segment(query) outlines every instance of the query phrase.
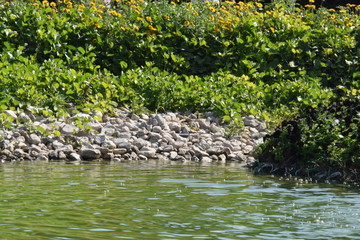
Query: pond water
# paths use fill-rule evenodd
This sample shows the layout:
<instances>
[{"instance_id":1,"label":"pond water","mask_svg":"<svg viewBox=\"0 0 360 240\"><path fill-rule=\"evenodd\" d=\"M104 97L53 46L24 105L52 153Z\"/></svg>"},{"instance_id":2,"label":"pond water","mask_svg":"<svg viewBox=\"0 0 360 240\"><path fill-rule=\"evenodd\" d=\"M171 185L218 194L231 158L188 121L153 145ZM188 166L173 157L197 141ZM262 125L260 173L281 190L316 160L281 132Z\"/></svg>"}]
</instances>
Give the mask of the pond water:
<instances>
[{"instance_id":1,"label":"pond water","mask_svg":"<svg viewBox=\"0 0 360 240\"><path fill-rule=\"evenodd\" d=\"M138 162L118 163L96 163L74 165L62 163L5 163L0 165L0 239L159 239L163 240L188 239L360 239L360 192L341 185L319 184L301 184L295 181L280 181L277 177L263 176L255 176L239 165L234 164L230 165L183 163Z\"/></svg>"}]
</instances>

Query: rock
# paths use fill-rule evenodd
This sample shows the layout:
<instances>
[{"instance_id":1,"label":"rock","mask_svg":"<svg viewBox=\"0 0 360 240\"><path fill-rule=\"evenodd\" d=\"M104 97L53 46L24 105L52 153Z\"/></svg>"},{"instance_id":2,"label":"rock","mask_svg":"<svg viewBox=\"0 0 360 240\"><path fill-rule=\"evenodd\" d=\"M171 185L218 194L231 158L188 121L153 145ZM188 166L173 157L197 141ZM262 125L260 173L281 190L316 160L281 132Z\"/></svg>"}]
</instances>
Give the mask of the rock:
<instances>
[{"instance_id":1,"label":"rock","mask_svg":"<svg viewBox=\"0 0 360 240\"><path fill-rule=\"evenodd\" d=\"M185 142L183 141L176 141L173 143L173 147L177 149L181 148L181 147L185 146Z\"/></svg>"},{"instance_id":2,"label":"rock","mask_svg":"<svg viewBox=\"0 0 360 240\"><path fill-rule=\"evenodd\" d=\"M74 152L69 155L69 160L74 161L81 161L81 156L78 154Z\"/></svg>"},{"instance_id":3,"label":"rock","mask_svg":"<svg viewBox=\"0 0 360 240\"><path fill-rule=\"evenodd\" d=\"M162 132L162 128L159 126L154 126L152 130L154 133L161 133Z\"/></svg>"},{"instance_id":4,"label":"rock","mask_svg":"<svg viewBox=\"0 0 360 240\"><path fill-rule=\"evenodd\" d=\"M96 144L100 145L104 143L106 139L107 139L105 135L97 135L94 137L94 141L92 141Z\"/></svg>"},{"instance_id":5,"label":"rock","mask_svg":"<svg viewBox=\"0 0 360 240\"><path fill-rule=\"evenodd\" d=\"M160 141L162 138L162 137L159 133L151 132L147 135L149 136L149 140L151 143L155 143Z\"/></svg>"},{"instance_id":6,"label":"rock","mask_svg":"<svg viewBox=\"0 0 360 240\"><path fill-rule=\"evenodd\" d=\"M167 145L163 147L162 151L165 152L170 152L174 150L174 149L173 145Z\"/></svg>"},{"instance_id":7,"label":"rock","mask_svg":"<svg viewBox=\"0 0 360 240\"><path fill-rule=\"evenodd\" d=\"M210 122L206 121L206 119L198 119L197 121L199 125L200 129L206 130L210 129L211 125L210 126Z\"/></svg>"},{"instance_id":8,"label":"rock","mask_svg":"<svg viewBox=\"0 0 360 240\"><path fill-rule=\"evenodd\" d=\"M201 160L201 162L209 163L213 161L211 158L207 157L202 157Z\"/></svg>"},{"instance_id":9,"label":"rock","mask_svg":"<svg viewBox=\"0 0 360 240\"><path fill-rule=\"evenodd\" d=\"M73 125L69 124L65 124L61 129L61 131L60 132L65 135L67 135L76 134L79 130L79 128Z\"/></svg>"},{"instance_id":10,"label":"rock","mask_svg":"<svg viewBox=\"0 0 360 240\"><path fill-rule=\"evenodd\" d=\"M149 147L145 147L141 148L139 152L139 156L141 155L146 157L148 158L152 158L154 157L156 153L156 149Z\"/></svg>"},{"instance_id":11,"label":"rock","mask_svg":"<svg viewBox=\"0 0 360 240\"><path fill-rule=\"evenodd\" d=\"M246 145L246 146L242 148L244 154L248 154L253 150L253 146L249 145Z\"/></svg>"},{"instance_id":12,"label":"rock","mask_svg":"<svg viewBox=\"0 0 360 240\"><path fill-rule=\"evenodd\" d=\"M171 151L169 155L169 158L172 160L176 159L178 155L176 151Z\"/></svg>"},{"instance_id":13,"label":"rock","mask_svg":"<svg viewBox=\"0 0 360 240\"><path fill-rule=\"evenodd\" d=\"M242 152L234 152L236 153L232 153L228 155L228 159L232 161L234 161L241 162L246 161L247 158L246 157Z\"/></svg>"},{"instance_id":14,"label":"rock","mask_svg":"<svg viewBox=\"0 0 360 240\"><path fill-rule=\"evenodd\" d=\"M10 110L6 110L4 111L3 112L3 113L10 117L14 120L16 120L18 118L16 113L15 112L15 111Z\"/></svg>"},{"instance_id":15,"label":"rock","mask_svg":"<svg viewBox=\"0 0 360 240\"><path fill-rule=\"evenodd\" d=\"M105 140L101 145L101 147L105 148L112 149L116 148L117 146L113 141L109 140Z\"/></svg>"},{"instance_id":16,"label":"rock","mask_svg":"<svg viewBox=\"0 0 360 240\"><path fill-rule=\"evenodd\" d=\"M80 153L81 158L85 160L92 160L99 159L101 155L101 154L100 150L96 149L81 149L79 155Z\"/></svg>"},{"instance_id":17,"label":"rock","mask_svg":"<svg viewBox=\"0 0 360 240\"><path fill-rule=\"evenodd\" d=\"M160 114L156 114L154 118L156 120L157 124L153 124L153 125L166 126L167 126L167 122L166 121Z\"/></svg>"},{"instance_id":18,"label":"rock","mask_svg":"<svg viewBox=\"0 0 360 240\"><path fill-rule=\"evenodd\" d=\"M48 162L49 158L48 160L48 156L42 153L40 153L36 156L36 160L39 161L43 161Z\"/></svg>"},{"instance_id":19,"label":"rock","mask_svg":"<svg viewBox=\"0 0 360 240\"><path fill-rule=\"evenodd\" d=\"M192 150L194 151L195 156L200 157L204 157L204 156L208 157L210 155L204 151L200 150L198 147L194 146L193 146Z\"/></svg>"},{"instance_id":20,"label":"rock","mask_svg":"<svg viewBox=\"0 0 360 240\"><path fill-rule=\"evenodd\" d=\"M17 148L17 149L14 150L13 155L19 158L24 157L27 155L22 149Z\"/></svg>"},{"instance_id":21,"label":"rock","mask_svg":"<svg viewBox=\"0 0 360 240\"><path fill-rule=\"evenodd\" d=\"M139 149L142 149L140 148L146 147L151 145L150 142L147 141L140 138L139 138L134 141L134 145Z\"/></svg>"},{"instance_id":22,"label":"rock","mask_svg":"<svg viewBox=\"0 0 360 240\"><path fill-rule=\"evenodd\" d=\"M170 122L168 125L170 130L178 133L181 131L181 124L177 122Z\"/></svg>"},{"instance_id":23,"label":"rock","mask_svg":"<svg viewBox=\"0 0 360 240\"><path fill-rule=\"evenodd\" d=\"M67 158L66 154L62 151L58 151L58 155L57 153L58 159L64 160L67 159Z\"/></svg>"},{"instance_id":24,"label":"rock","mask_svg":"<svg viewBox=\"0 0 360 240\"><path fill-rule=\"evenodd\" d=\"M121 155L129 151L127 150L129 149L123 148L116 148L112 151L116 156L116 154L120 154Z\"/></svg>"},{"instance_id":25,"label":"rock","mask_svg":"<svg viewBox=\"0 0 360 240\"><path fill-rule=\"evenodd\" d=\"M24 113L20 113L17 119L22 122L27 122L31 121L31 119L28 115Z\"/></svg>"},{"instance_id":26,"label":"rock","mask_svg":"<svg viewBox=\"0 0 360 240\"><path fill-rule=\"evenodd\" d=\"M102 128L101 122L100 124L98 121L94 120L86 124L86 127L90 128L91 130L101 132Z\"/></svg>"}]
</instances>

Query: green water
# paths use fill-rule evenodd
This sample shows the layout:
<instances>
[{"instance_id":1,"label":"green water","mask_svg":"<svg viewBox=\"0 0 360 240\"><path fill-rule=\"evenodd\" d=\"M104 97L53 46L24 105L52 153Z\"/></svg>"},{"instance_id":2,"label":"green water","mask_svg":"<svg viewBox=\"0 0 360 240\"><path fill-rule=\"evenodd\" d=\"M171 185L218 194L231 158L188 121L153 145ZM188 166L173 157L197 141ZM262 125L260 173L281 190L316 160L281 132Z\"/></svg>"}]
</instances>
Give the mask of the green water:
<instances>
[{"instance_id":1,"label":"green water","mask_svg":"<svg viewBox=\"0 0 360 240\"><path fill-rule=\"evenodd\" d=\"M164 240L177 239L220 239L224 240L237 239L360 239L360 192L340 185L318 184L303 184L293 181L280 181L276 178L255 176L236 165L208 165L172 163L168 164L153 162L135 162L131 163L91 163L80 165L71 165L63 163L12 163L0 164L0 239L160 239Z\"/></svg>"}]
</instances>

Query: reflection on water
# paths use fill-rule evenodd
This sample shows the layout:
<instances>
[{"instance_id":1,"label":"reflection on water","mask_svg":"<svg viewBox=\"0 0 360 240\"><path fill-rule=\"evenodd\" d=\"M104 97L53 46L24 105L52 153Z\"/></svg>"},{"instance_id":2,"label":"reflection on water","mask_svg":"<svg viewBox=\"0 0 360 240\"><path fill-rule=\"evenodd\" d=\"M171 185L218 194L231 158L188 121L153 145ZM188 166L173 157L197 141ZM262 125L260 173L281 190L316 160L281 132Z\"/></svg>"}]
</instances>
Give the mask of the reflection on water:
<instances>
[{"instance_id":1,"label":"reflection on water","mask_svg":"<svg viewBox=\"0 0 360 240\"><path fill-rule=\"evenodd\" d=\"M348 189L340 185L314 184L300 184L289 181L280 181L275 178L253 175L234 163L230 165L218 165L214 164L202 165L194 163L184 164L176 162L153 162L103 163L89 163L81 165L74 165L62 163L38 163L4 164L0 165L0 239L227 239L360 239L360 196L359 191Z\"/></svg>"}]
</instances>

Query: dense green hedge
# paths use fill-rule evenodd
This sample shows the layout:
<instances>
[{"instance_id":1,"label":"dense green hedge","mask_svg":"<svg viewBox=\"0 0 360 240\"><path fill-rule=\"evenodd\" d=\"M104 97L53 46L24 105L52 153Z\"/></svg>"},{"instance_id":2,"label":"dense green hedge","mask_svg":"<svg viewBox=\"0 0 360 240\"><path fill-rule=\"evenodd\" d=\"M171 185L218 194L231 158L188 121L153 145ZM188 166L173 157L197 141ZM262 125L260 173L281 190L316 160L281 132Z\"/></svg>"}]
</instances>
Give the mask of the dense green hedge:
<instances>
[{"instance_id":1,"label":"dense green hedge","mask_svg":"<svg viewBox=\"0 0 360 240\"><path fill-rule=\"evenodd\" d=\"M66 0L51 6L46 2L16 1L0 2L0 110L11 109L31 111L48 115L66 115L69 104L74 105L81 111L101 110L111 112L115 106L126 106L135 111L158 111L169 110L214 111L222 115L225 120L241 124L241 115L248 114L258 115L274 126L285 120L302 119L311 111L325 111L326 115L307 120L320 125L328 124L326 118L333 119L337 108L330 108L334 104L343 106L345 102L351 102L355 105L359 105L360 51L360 6L351 5L341 9L313 9L310 4L307 9L300 9L282 4L239 3L227 2L217 5L206 2L197 4L186 3L178 4L161 1L118 1L117 7L108 8L98 3L85 1L76 3ZM322 132L321 128L312 128L302 123L304 130ZM305 144L301 151L311 151L312 147ZM348 155L336 154L336 158L347 158ZM328 138L330 144L340 139ZM297 159L306 164L311 159ZM353 162L359 161L358 155L354 155ZM300 136L305 141L317 141ZM358 142L358 134L351 138ZM277 150L277 157L281 157L281 150ZM349 111L344 116L352 118ZM275 148L268 142L268 149ZM337 116L341 123L343 115ZM324 150L323 155L330 154Z\"/></svg>"}]
</instances>

